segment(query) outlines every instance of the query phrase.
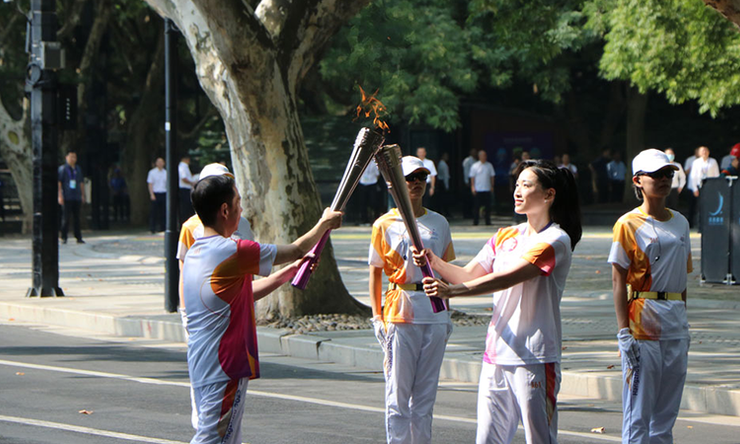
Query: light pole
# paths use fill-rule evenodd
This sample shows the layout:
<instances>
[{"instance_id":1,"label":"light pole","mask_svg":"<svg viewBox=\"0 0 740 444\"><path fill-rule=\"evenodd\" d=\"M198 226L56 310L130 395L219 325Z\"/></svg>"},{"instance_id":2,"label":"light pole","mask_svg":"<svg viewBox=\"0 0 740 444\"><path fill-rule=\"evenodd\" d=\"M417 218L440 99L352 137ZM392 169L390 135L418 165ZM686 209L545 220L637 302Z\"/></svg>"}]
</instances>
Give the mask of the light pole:
<instances>
[{"instance_id":1,"label":"light pole","mask_svg":"<svg viewBox=\"0 0 740 444\"><path fill-rule=\"evenodd\" d=\"M57 27L56 0L31 0L31 20L27 42L27 51L30 55L27 75L26 86L31 98L31 120L33 160L33 244L32 265L33 269L32 286L27 293L27 297L64 296L58 285L59 273L58 261L57 162L58 117L57 112L57 78L55 70L63 68L64 53L56 39Z\"/></svg>"},{"instance_id":2,"label":"light pole","mask_svg":"<svg viewBox=\"0 0 740 444\"><path fill-rule=\"evenodd\" d=\"M177 56L177 30L170 19L165 18L164 22L165 42L165 101L166 113L165 120L167 179L167 188L165 240L166 274L165 279L165 309L169 312L176 312L179 304L179 265L176 256L179 229L178 224L178 200L179 194L177 156L177 107L176 80Z\"/></svg>"}]
</instances>

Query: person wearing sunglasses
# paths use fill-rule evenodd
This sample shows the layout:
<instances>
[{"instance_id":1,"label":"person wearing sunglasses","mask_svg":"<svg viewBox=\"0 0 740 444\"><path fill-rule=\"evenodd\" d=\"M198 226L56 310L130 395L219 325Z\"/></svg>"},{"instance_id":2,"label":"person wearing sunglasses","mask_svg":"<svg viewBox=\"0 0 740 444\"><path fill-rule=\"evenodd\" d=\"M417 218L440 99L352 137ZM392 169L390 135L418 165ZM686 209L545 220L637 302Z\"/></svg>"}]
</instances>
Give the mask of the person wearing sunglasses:
<instances>
[{"instance_id":1,"label":"person wearing sunglasses","mask_svg":"<svg viewBox=\"0 0 740 444\"><path fill-rule=\"evenodd\" d=\"M386 384L386 434L388 443L431 443L433 406L435 402L440 370L447 341L452 331L450 312L445 310L434 314L430 300L424 293L421 282L423 277L421 269L414 265L411 249L412 243L398 209L394 208L374 222L369 253L369 288L375 333L385 354L384 369ZM446 261L452 261L455 257L448 221L443 216L422 206L422 199L426 190L429 171L420 158L407 156L402 159L402 168L416 221L424 246ZM388 276L389 284L382 306L382 271Z\"/></svg>"},{"instance_id":2,"label":"person wearing sunglasses","mask_svg":"<svg viewBox=\"0 0 740 444\"><path fill-rule=\"evenodd\" d=\"M678 168L663 151L648 149L638 154L632 161L633 183L636 195L643 204L620 217L613 229L613 241L608 259L612 266L613 297L618 327L618 345L621 356L623 380L623 415L622 438L624 443L673 442L672 429L678 414L687 368L689 336L686 306L688 273L692 271L689 224L687 219L676 211L666 208L666 200L671 192L673 176Z\"/></svg>"}]
</instances>

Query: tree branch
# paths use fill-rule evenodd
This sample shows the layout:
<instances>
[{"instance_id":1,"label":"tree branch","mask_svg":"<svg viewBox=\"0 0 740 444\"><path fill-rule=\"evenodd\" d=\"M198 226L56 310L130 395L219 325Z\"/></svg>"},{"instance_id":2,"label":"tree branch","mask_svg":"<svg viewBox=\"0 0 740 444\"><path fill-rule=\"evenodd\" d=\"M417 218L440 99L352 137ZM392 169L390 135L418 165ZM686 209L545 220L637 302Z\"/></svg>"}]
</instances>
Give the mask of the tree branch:
<instances>
[{"instance_id":1,"label":"tree branch","mask_svg":"<svg viewBox=\"0 0 740 444\"><path fill-rule=\"evenodd\" d=\"M740 28L740 0L703 0L705 4L713 8L734 24L736 27Z\"/></svg>"},{"instance_id":2,"label":"tree branch","mask_svg":"<svg viewBox=\"0 0 740 444\"><path fill-rule=\"evenodd\" d=\"M145 0L162 16L172 19L185 36L192 51L208 51L209 44L227 70L236 71L260 65L271 66L268 62L273 57L274 45L268 31L257 17L250 3L243 0L184 0L180 1L162 0Z\"/></svg>"},{"instance_id":3,"label":"tree branch","mask_svg":"<svg viewBox=\"0 0 740 444\"><path fill-rule=\"evenodd\" d=\"M13 15L5 26L0 34L0 46L2 46L5 40L13 30L16 24L23 16L19 14L17 15Z\"/></svg>"},{"instance_id":4,"label":"tree branch","mask_svg":"<svg viewBox=\"0 0 740 444\"><path fill-rule=\"evenodd\" d=\"M78 89L78 104L85 104L84 98L87 83L84 81L89 75L92 68L93 61L98 55L101 42L107 28L109 20L111 16L112 8L111 0L98 0L96 7L95 20L92 27L81 58L79 69L79 76L82 80L79 84Z\"/></svg>"},{"instance_id":5,"label":"tree branch","mask_svg":"<svg viewBox=\"0 0 740 444\"><path fill-rule=\"evenodd\" d=\"M178 132L178 136L181 140L185 140L190 139L197 134L208 121L214 117L218 116L218 113L215 107L210 106L202 118L194 125L190 131L186 132Z\"/></svg>"},{"instance_id":6,"label":"tree branch","mask_svg":"<svg viewBox=\"0 0 740 444\"><path fill-rule=\"evenodd\" d=\"M371 1L369 0L319 0L315 1L305 0L310 3L304 10L304 14L295 29L291 41L286 40L282 42L281 50L286 52L284 60L290 60L290 65L288 71L288 77L289 85L296 91L300 88L300 84L307 73L326 48L331 39L346 22L354 16Z\"/></svg>"},{"instance_id":7,"label":"tree branch","mask_svg":"<svg viewBox=\"0 0 740 444\"><path fill-rule=\"evenodd\" d=\"M64 40L74 29L78 24L80 20L82 10L86 4L87 0L75 0L70 10L69 14L67 14L65 21L63 25L57 32L57 38L60 40Z\"/></svg>"}]
</instances>

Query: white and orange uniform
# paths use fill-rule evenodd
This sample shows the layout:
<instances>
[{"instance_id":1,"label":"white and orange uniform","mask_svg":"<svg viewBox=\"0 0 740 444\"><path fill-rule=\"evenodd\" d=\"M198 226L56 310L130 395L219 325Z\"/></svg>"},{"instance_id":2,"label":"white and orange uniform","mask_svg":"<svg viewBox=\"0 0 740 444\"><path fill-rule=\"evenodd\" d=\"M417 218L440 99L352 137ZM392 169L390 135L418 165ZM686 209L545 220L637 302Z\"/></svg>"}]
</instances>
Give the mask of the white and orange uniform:
<instances>
[{"instance_id":1,"label":"white and orange uniform","mask_svg":"<svg viewBox=\"0 0 740 444\"><path fill-rule=\"evenodd\" d=\"M623 443L672 443L672 429L678 414L687 368L689 337L686 304L681 300L659 300L638 298L629 303L629 328L640 349L639 366L632 372L622 359L623 381ZM613 227L613 241L608 261L627 270L627 282L635 292L653 292L682 293L687 287L687 274L692 271L689 224L685 217L670 209L671 218L666 221L656 220L645 213L638 207L622 216Z\"/></svg>"},{"instance_id":2,"label":"white and orange uniform","mask_svg":"<svg viewBox=\"0 0 740 444\"><path fill-rule=\"evenodd\" d=\"M198 239L191 247L186 256L183 268L183 286L185 303L188 310L188 365L190 380L194 391L198 414L198 425L196 434L190 443L241 443L241 423L248 379L259 378L259 367L252 281L253 274L269 275L278 249L273 245L263 245L247 240L236 240L215 235Z\"/></svg>"},{"instance_id":3,"label":"white and orange uniform","mask_svg":"<svg viewBox=\"0 0 740 444\"><path fill-rule=\"evenodd\" d=\"M383 317L386 327L386 340L383 346L385 353L386 403L386 431L388 443L431 443L433 405L435 401L440 369L443 359L447 339L452 329L449 311L434 313L430 300L422 290L389 289L386 293ZM369 251L369 265L383 269L392 284L420 284L423 278L421 270L412 263L411 242L400 214L395 208L376 220L373 226L371 244ZM444 217L435 212L425 209L425 214L416 219L424 246L445 261L453 260L455 256L449 225Z\"/></svg>"},{"instance_id":4,"label":"white and orange uniform","mask_svg":"<svg viewBox=\"0 0 740 444\"><path fill-rule=\"evenodd\" d=\"M204 230L203 225L197 214L187 219L181 227L176 255L176 259L183 260L191 246L195 243L195 241L203 236ZM254 241L254 238L250 223L242 216L237 229L230 237L236 240L244 239ZM193 388L191 388L191 423L193 428L197 430L198 419L198 415ZM187 328L187 316L185 307L181 307L179 311L181 317L181 321L185 332L186 342L189 335Z\"/></svg>"},{"instance_id":5,"label":"white and orange uniform","mask_svg":"<svg viewBox=\"0 0 740 444\"><path fill-rule=\"evenodd\" d=\"M202 223L197 214L192 216L182 224L178 242L178 246L176 256L177 260L184 260L186 254L189 249L195 242L195 241L203 236L204 228ZM237 229L231 237L238 240L243 239L254 241L254 236L250 224L247 219L241 216Z\"/></svg>"},{"instance_id":6,"label":"white and orange uniform","mask_svg":"<svg viewBox=\"0 0 740 444\"><path fill-rule=\"evenodd\" d=\"M512 441L520 418L524 427L527 443L557 443L557 399L561 378L560 366L562 338L560 304L572 258L570 237L556 223L552 223L536 234L526 235L527 227L526 223L501 229L487 243L474 259L487 273L507 271L522 258L541 269L541 275L501 291L494 293L492 318L488 330L479 387L477 443L508 443Z\"/></svg>"}]
</instances>

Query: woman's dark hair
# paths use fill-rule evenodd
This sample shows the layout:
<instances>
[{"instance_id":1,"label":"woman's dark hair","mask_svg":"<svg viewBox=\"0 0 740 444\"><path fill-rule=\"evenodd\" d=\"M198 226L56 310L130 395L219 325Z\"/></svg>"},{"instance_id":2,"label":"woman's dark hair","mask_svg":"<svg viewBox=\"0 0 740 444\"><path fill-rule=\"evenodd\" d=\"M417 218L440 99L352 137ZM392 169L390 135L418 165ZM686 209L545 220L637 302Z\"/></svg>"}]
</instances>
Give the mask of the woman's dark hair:
<instances>
[{"instance_id":1,"label":"woman's dark hair","mask_svg":"<svg viewBox=\"0 0 740 444\"><path fill-rule=\"evenodd\" d=\"M234 184L234 180L227 176L210 176L197 182L191 193L191 201L196 212L204 226L213 226L217 218L217 213L223 204L226 203L230 206L235 194Z\"/></svg>"},{"instance_id":2,"label":"woman's dark hair","mask_svg":"<svg viewBox=\"0 0 740 444\"><path fill-rule=\"evenodd\" d=\"M571 240L571 246L573 250L582 237L582 231L580 205L580 200L574 176L568 168L558 168L552 161L542 160L527 160L521 162L515 171L514 176L518 178L519 174L529 167L535 174L544 190L555 188L555 198L550 210L550 216L553 221L559 224L564 231L568 234Z\"/></svg>"}]
</instances>

